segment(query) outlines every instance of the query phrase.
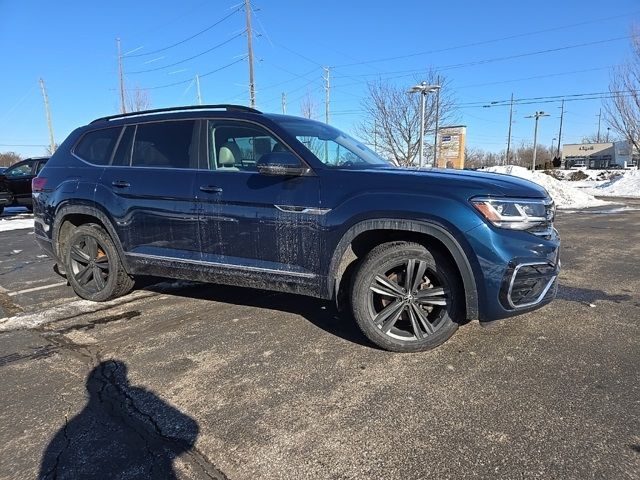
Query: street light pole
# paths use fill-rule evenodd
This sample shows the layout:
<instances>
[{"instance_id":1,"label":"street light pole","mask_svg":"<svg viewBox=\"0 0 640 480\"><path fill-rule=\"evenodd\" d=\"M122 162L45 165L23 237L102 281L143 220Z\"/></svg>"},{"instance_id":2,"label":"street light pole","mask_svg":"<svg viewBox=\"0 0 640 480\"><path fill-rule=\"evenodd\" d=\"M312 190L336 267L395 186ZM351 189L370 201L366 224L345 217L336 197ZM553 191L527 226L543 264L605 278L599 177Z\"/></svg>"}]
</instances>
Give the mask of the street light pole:
<instances>
[{"instance_id":1,"label":"street light pole","mask_svg":"<svg viewBox=\"0 0 640 480\"><path fill-rule=\"evenodd\" d=\"M407 93L420 93L421 96L420 101L420 124L419 147L419 168L423 168L424 164L423 159L424 141L425 119L425 112L426 94L440 90L440 85L429 85L424 81L419 84L412 87ZM436 133L437 131L437 115L436 113ZM435 157L435 150L434 155Z\"/></svg>"},{"instance_id":2,"label":"street light pole","mask_svg":"<svg viewBox=\"0 0 640 480\"><path fill-rule=\"evenodd\" d=\"M437 143L438 135L439 113L439 98L440 86L436 90L435 120L434 139L434 144L433 155L434 155L432 167L438 167L437 160ZM440 83L440 78L438 75L437 80L437 85L441 84Z\"/></svg>"},{"instance_id":3,"label":"street light pole","mask_svg":"<svg viewBox=\"0 0 640 480\"><path fill-rule=\"evenodd\" d=\"M537 141L538 121L540 117L549 116L549 115L542 111L537 111L532 115L524 118L535 118L534 136L533 147L532 171L535 171L536 164L537 148Z\"/></svg>"}]
</instances>

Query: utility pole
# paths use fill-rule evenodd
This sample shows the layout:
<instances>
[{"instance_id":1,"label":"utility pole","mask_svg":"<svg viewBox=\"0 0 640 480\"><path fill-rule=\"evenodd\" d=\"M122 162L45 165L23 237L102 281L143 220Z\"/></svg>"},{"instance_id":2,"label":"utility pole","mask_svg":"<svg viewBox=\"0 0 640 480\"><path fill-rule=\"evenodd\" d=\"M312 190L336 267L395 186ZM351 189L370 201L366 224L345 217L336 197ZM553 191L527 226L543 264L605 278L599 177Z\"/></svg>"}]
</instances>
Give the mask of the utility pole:
<instances>
[{"instance_id":1,"label":"utility pole","mask_svg":"<svg viewBox=\"0 0 640 480\"><path fill-rule=\"evenodd\" d=\"M120 100L120 113L126 113L125 95L124 76L123 71L122 58L120 38L117 38L118 67L119 73L119 78Z\"/></svg>"},{"instance_id":2,"label":"utility pole","mask_svg":"<svg viewBox=\"0 0 640 480\"><path fill-rule=\"evenodd\" d=\"M325 123L329 123L330 96L330 67L323 67L325 74L324 78L325 82Z\"/></svg>"},{"instance_id":3,"label":"utility pole","mask_svg":"<svg viewBox=\"0 0 640 480\"><path fill-rule=\"evenodd\" d=\"M508 136L508 140L506 152L505 164L509 165L509 159L511 143L512 126L513 104L514 97L512 92L511 96L510 105L509 119Z\"/></svg>"},{"instance_id":4,"label":"utility pole","mask_svg":"<svg viewBox=\"0 0 640 480\"><path fill-rule=\"evenodd\" d=\"M598 116L598 125L597 138L597 142L600 143L600 137L601 119L601 108L600 108Z\"/></svg>"},{"instance_id":5,"label":"utility pole","mask_svg":"<svg viewBox=\"0 0 640 480\"><path fill-rule=\"evenodd\" d=\"M563 115L564 117L564 99L562 99L561 106L561 114L559 128L559 129L557 151L556 157L560 158L560 151L562 139Z\"/></svg>"},{"instance_id":6,"label":"utility pole","mask_svg":"<svg viewBox=\"0 0 640 480\"><path fill-rule=\"evenodd\" d=\"M43 97L48 128L49 133L50 147L50 153L53 154L56 148L55 143L53 130L51 117L48 98L44 81L41 77L39 81Z\"/></svg>"},{"instance_id":7,"label":"utility pole","mask_svg":"<svg viewBox=\"0 0 640 480\"><path fill-rule=\"evenodd\" d=\"M439 87L436 90L435 116L434 144L434 157L432 167L436 169L438 165L437 160L438 160L437 153L438 128L439 124L439 105L440 83L440 78L438 75L436 83Z\"/></svg>"},{"instance_id":8,"label":"utility pole","mask_svg":"<svg viewBox=\"0 0 640 480\"><path fill-rule=\"evenodd\" d=\"M199 75L197 73L195 77L196 87L197 99L198 105L202 105L202 98L201 94L200 85Z\"/></svg>"},{"instance_id":9,"label":"utility pole","mask_svg":"<svg viewBox=\"0 0 640 480\"><path fill-rule=\"evenodd\" d=\"M534 136L533 149L532 171L535 171L536 164L537 148L537 141L538 121L540 117L548 116L550 115L542 111L537 111L532 115L524 118L535 118Z\"/></svg>"},{"instance_id":10,"label":"utility pole","mask_svg":"<svg viewBox=\"0 0 640 480\"><path fill-rule=\"evenodd\" d=\"M255 84L254 77L253 54L252 37L251 14L251 9L250 0L245 0L246 26L247 31L248 51L249 73L249 103L251 108L255 108L256 104L255 97Z\"/></svg>"},{"instance_id":11,"label":"utility pole","mask_svg":"<svg viewBox=\"0 0 640 480\"><path fill-rule=\"evenodd\" d=\"M286 114L286 93L284 92L283 91L281 95L282 113L285 114Z\"/></svg>"}]
</instances>

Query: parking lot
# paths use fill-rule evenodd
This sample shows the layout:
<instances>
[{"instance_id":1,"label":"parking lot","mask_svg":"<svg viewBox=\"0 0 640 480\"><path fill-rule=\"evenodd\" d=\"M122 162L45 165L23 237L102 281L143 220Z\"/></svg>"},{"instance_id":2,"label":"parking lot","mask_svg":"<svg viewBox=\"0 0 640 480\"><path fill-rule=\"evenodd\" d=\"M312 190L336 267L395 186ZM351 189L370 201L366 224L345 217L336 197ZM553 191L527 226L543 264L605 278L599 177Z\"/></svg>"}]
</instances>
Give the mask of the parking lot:
<instances>
[{"instance_id":1,"label":"parking lot","mask_svg":"<svg viewBox=\"0 0 640 480\"><path fill-rule=\"evenodd\" d=\"M451 340L433 352L399 355L374 348L359 331L347 314L338 314L330 303L304 297L238 288L144 278L132 295L101 305L79 300L35 245L31 231L23 228L0 233L0 479L63 478L70 468L86 472L85 478L112 478L111 473L125 467L137 478L316 479L509 478L584 478L637 479L640 475L640 201L625 200L626 208L559 213L557 224L563 239L563 268L557 301L542 309L483 329L476 320L461 327Z\"/></svg>"}]
</instances>

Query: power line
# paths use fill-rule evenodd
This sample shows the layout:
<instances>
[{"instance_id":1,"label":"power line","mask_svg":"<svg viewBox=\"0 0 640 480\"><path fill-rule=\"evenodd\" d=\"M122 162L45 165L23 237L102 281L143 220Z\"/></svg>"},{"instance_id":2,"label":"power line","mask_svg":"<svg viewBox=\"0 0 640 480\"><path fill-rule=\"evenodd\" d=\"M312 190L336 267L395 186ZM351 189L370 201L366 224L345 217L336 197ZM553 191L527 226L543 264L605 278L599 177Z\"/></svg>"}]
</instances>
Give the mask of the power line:
<instances>
[{"instance_id":1,"label":"power line","mask_svg":"<svg viewBox=\"0 0 640 480\"><path fill-rule=\"evenodd\" d=\"M246 56L243 56L235 61L199 76L201 78L208 76L230 67L246 59ZM158 86L150 87L145 87L146 90L152 90L172 87L173 86L182 85L193 81L192 77L191 79L186 80Z\"/></svg>"},{"instance_id":2,"label":"power line","mask_svg":"<svg viewBox=\"0 0 640 480\"><path fill-rule=\"evenodd\" d=\"M553 48L506 56L461 63L442 66L436 66L437 70L440 71L479 65L525 57L561 51L617 41L630 38L629 36L622 36L608 39L600 40ZM382 72L383 75L393 75L398 78L397 74L407 73L410 75L400 75L407 76L425 71L424 67L423 69L406 70L391 72ZM346 75L336 76L333 78L356 78L376 76L382 76L379 74L370 74Z\"/></svg>"},{"instance_id":3,"label":"power line","mask_svg":"<svg viewBox=\"0 0 640 480\"><path fill-rule=\"evenodd\" d=\"M489 44L507 40L556 31L568 28L576 27L594 23L599 23L605 21L629 16L638 13L638 11L599 19L595 19L577 23L529 32L516 34L508 36L487 40L469 43L438 49L397 56L338 65L334 68L341 68L345 67L369 64L408 58L425 55L445 52L453 50Z\"/></svg>"},{"instance_id":4,"label":"power line","mask_svg":"<svg viewBox=\"0 0 640 480\"><path fill-rule=\"evenodd\" d=\"M189 61L199 57L208 53L216 49L229 43L233 40L243 35L245 32L244 30L236 35L200 53L193 56L168 65L163 66L145 70L138 71L128 72L128 74L139 74L152 72L172 67Z\"/></svg>"},{"instance_id":5,"label":"power line","mask_svg":"<svg viewBox=\"0 0 640 480\"><path fill-rule=\"evenodd\" d=\"M125 54L125 58L130 58L146 56L156 54L170 49L185 43L205 33L229 18L242 9L239 7L221 19L210 25L204 29L189 37L180 41L163 48L157 49L153 51L134 55L128 54L130 55Z\"/></svg>"}]
</instances>

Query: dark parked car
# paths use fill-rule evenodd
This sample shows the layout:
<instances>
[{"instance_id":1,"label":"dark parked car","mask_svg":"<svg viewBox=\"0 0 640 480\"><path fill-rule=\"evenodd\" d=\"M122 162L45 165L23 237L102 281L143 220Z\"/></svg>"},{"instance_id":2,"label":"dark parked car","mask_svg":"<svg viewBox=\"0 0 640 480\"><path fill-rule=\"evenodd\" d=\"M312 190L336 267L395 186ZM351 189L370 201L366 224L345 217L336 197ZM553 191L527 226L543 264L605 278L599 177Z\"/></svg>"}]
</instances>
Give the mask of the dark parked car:
<instances>
[{"instance_id":1,"label":"dark parked car","mask_svg":"<svg viewBox=\"0 0 640 480\"><path fill-rule=\"evenodd\" d=\"M38 157L36 158L31 158L18 162L11 166L0 172L0 215L6 206L22 206L32 209L32 192L31 187L32 179L37 176L50 157Z\"/></svg>"},{"instance_id":2,"label":"dark parked car","mask_svg":"<svg viewBox=\"0 0 640 480\"><path fill-rule=\"evenodd\" d=\"M467 318L488 322L535 309L554 299L559 268L559 237L553 226L555 206L545 190L532 182L505 175L435 169L418 171L394 167L358 141L329 125L296 117L263 113L246 107L222 105L154 110L101 118L72 132L33 182L36 238L42 247L62 265L75 292L82 298L103 302L131 291L135 274L147 274L298 293L349 304L360 329L377 345L393 351L417 351L435 347L447 340Z\"/></svg>"}]
</instances>

